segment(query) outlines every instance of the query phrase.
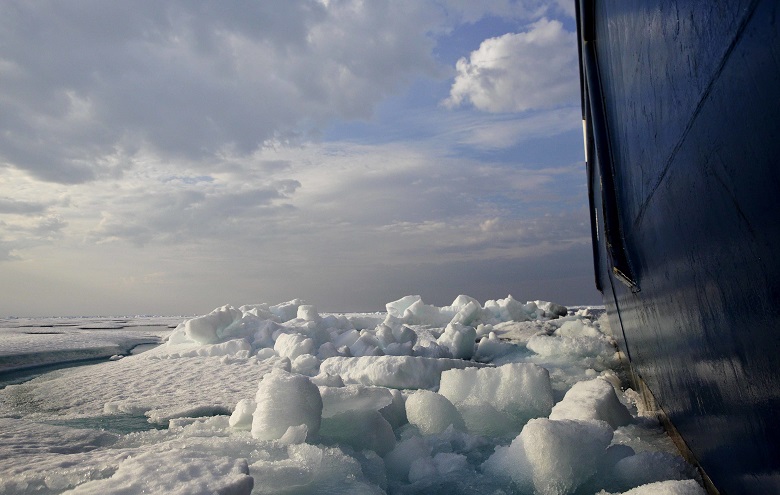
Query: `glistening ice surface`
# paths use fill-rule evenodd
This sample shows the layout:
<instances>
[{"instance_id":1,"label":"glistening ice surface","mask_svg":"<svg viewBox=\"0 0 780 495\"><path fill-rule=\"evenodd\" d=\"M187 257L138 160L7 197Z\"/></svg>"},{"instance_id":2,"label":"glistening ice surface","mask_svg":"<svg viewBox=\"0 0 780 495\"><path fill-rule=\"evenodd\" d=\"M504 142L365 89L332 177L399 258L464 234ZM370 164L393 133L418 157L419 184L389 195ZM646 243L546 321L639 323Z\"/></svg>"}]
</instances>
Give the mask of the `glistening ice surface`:
<instances>
[{"instance_id":1,"label":"glistening ice surface","mask_svg":"<svg viewBox=\"0 0 780 495\"><path fill-rule=\"evenodd\" d=\"M607 320L591 307L570 311L557 304L539 301L522 303L510 297L483 304L461 295L447 308L427 305L416 295L388 303L386 313L354 314L322 314L299 299L276 305L225 306L179 324L158 348L92 365L57 370L0 390L0 493L328 494L432 493L453 494L703 494L692 468L682 460L651 414L637 408L633 390L621 391L615 370L619 365L612 340L604 332ZM127 328L90 334L89 328L76 339L55 338L32 354L21 331L0 346L0 356L14 364L33 354L38 362L51 362L47 355L128 344Z\"/></svg>"}]
</instances>

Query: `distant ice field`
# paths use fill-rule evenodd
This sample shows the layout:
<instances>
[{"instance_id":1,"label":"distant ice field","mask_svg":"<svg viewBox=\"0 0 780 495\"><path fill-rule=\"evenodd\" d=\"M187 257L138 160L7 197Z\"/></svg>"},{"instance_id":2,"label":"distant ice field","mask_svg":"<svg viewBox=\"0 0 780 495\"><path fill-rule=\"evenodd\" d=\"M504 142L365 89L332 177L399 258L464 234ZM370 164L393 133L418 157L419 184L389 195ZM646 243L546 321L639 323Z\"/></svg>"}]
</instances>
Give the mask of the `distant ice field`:
<instances>
[{"instance_id":1,"label":"distant ice field","mask_svg":"<svg viewBox=\"0 0 780 495\"><path fill-rule=\"evenodd\" d=\"M425 304L418 295L389 302L384 313L325 314L300 299L274 305L223 306L206 315L188 319L151 317L24 320L0 320L0 380L26 368L35 378L11 380L0 391L0 494L209 493L231 494L434 493L459 494L703 494L695 470L681 458L651 412L643 410L634 391L621 389L619 361L601 308L567 308L550 302L501 299L483 302L461 295L448 307ZM89 364L46 371L42 366L94 358ZM133 355L132 349L147 343L157 346Z\"/></svg>"},{"instance_id":2,"label":"distant ice field","mask_svg":"<svg viewBox=\"0 0 780 495\"><path fill-rule=\"evenodd\" d=\"M183 318L176 317L89 318L81 317L61 317L57 318L0 318L0 386L31 373L19 373L23 370L105 358L139 352L160 343Z\"/></svg>"}]
</instances>

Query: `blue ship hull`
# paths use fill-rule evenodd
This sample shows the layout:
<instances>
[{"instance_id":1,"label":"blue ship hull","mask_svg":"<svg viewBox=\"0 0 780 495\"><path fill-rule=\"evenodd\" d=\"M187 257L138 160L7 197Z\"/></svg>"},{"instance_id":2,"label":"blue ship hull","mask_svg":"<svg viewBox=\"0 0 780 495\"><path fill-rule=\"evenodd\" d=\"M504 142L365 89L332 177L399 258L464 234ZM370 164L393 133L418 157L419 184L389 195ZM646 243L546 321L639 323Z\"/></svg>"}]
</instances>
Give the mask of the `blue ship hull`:
<instances>
[{"instance_id":1,"label":"blue ship hull","mask_svg":"<svg viewBox=\"0 0 780 495\"><path fill-rule=\"evenodd\" d=\"M596 276L620 350L628 358L635 379L649 392L711 482L710 490L733 494L780 494L780 2L767 0L717 2L661 0L638 2L622 0L584 0L577 4L583 111Z\"/></svg>"}]
</instances>

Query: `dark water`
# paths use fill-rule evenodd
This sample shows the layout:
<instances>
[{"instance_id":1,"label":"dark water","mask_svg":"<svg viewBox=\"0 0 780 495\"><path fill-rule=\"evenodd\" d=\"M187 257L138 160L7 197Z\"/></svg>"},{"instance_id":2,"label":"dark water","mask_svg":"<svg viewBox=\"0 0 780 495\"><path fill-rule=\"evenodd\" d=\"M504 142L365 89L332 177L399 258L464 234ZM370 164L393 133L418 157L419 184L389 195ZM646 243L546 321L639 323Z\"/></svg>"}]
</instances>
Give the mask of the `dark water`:
<instances>
[{"instance_id":1,"label":"dark water","mask_svg":"<svg viewBox=\"0 0 780 495\"><path fill-rule=\"evenodd\" d=\"M0 372L0 390L12 385L23 384L38 377L70 368L94 365L107 362L112 354L128 356L139 354L159 346L171 328L169 318L122 320L111 318L66 318L45 320L0 320L0 330L27 335L33 344L52 335L73 333L83 337L85 332L94 333L98 343L105 341L106 346L86 349L47 349L47 345L28 347L30 367L19 368L19 364L24 364L26 354L0 354L0 365L3 358L18 369ZM46 424L81 429L99 430L118 434L122 434L167 428L167 426L148 422L148 418L142 414L114 414L82 418L54 418L33 420ZM41 410L42 405L23 385L6 391L5 400L18 403L18 409L22 416ZM114 331L121 331L120 335L113 336Z\"/></svg>"},{"instance_id":2,"label":"dark water","mask_svg":"<svg viewBox=\"0 0 780 495\"><path fill-rule=\"evenodd\" d=\"M96 364L107 361L106 357L96 358L72 361L65 363L60 363L37 366L16 371L9 371L0 373L0 390L9 385L14 385L24 383L37 377L53 371L82 366Z\"/></svg>"},{"instance_id":3,"label":"dark water","mask_svg":"<svg viewBox=\"0 0 780 495\"><path fill-rule=\"evenodd\" d=\"M148 422L148 418L144 415L124 414L119 414L115 415L108 415L84 418L77 418L58 420L45 420L46 424L61 426L66 426L71 428L84 429L102 430L114 433L123 434L150 430L155 429L167 429L167 426Z\"/></svg>"},{"instance_id":4,"label":"dark water","mask_svg":"<svg viewBox=\"0 0 780 495\"><path fill-rule=\"evenodd\" d=\"M94 358L81 359L29 367L24 369L0 372L0 390L9 385L21 384L37 377L53 371L76 367L92 365L108 361L109 357L102 356ZM137 344L128 350L127 355L136 355L152 349L160 345L160 342L150 342ZM56 354L56 350L50 354Z\"/></svg>"}]
</instances>

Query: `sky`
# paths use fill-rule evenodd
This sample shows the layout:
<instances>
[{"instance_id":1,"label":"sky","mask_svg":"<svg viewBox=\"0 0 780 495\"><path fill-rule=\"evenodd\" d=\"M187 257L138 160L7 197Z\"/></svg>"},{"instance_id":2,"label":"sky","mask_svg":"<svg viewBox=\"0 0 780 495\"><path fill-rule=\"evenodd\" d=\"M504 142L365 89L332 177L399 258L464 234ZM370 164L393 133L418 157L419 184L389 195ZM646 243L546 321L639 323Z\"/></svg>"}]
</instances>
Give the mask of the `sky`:
<instances>
[{"instance_id":1,"label":"sky","mask_svg":"<svg viewBox=\"0 0 780 495\"><path fill-rule=\"evenodd\" d=\"M573 1L305 0L214 2L187 0L158 2L75 0L69 2L4 0L0 10L0 315L200 315L224 304L277 303L299 297L323 311L381 311L387 302L415 293L431 304L446 305L460 293L486 299L552 300L564 304L601 303L593 282L581 125Z\"/></svg>"}]
</instances>

